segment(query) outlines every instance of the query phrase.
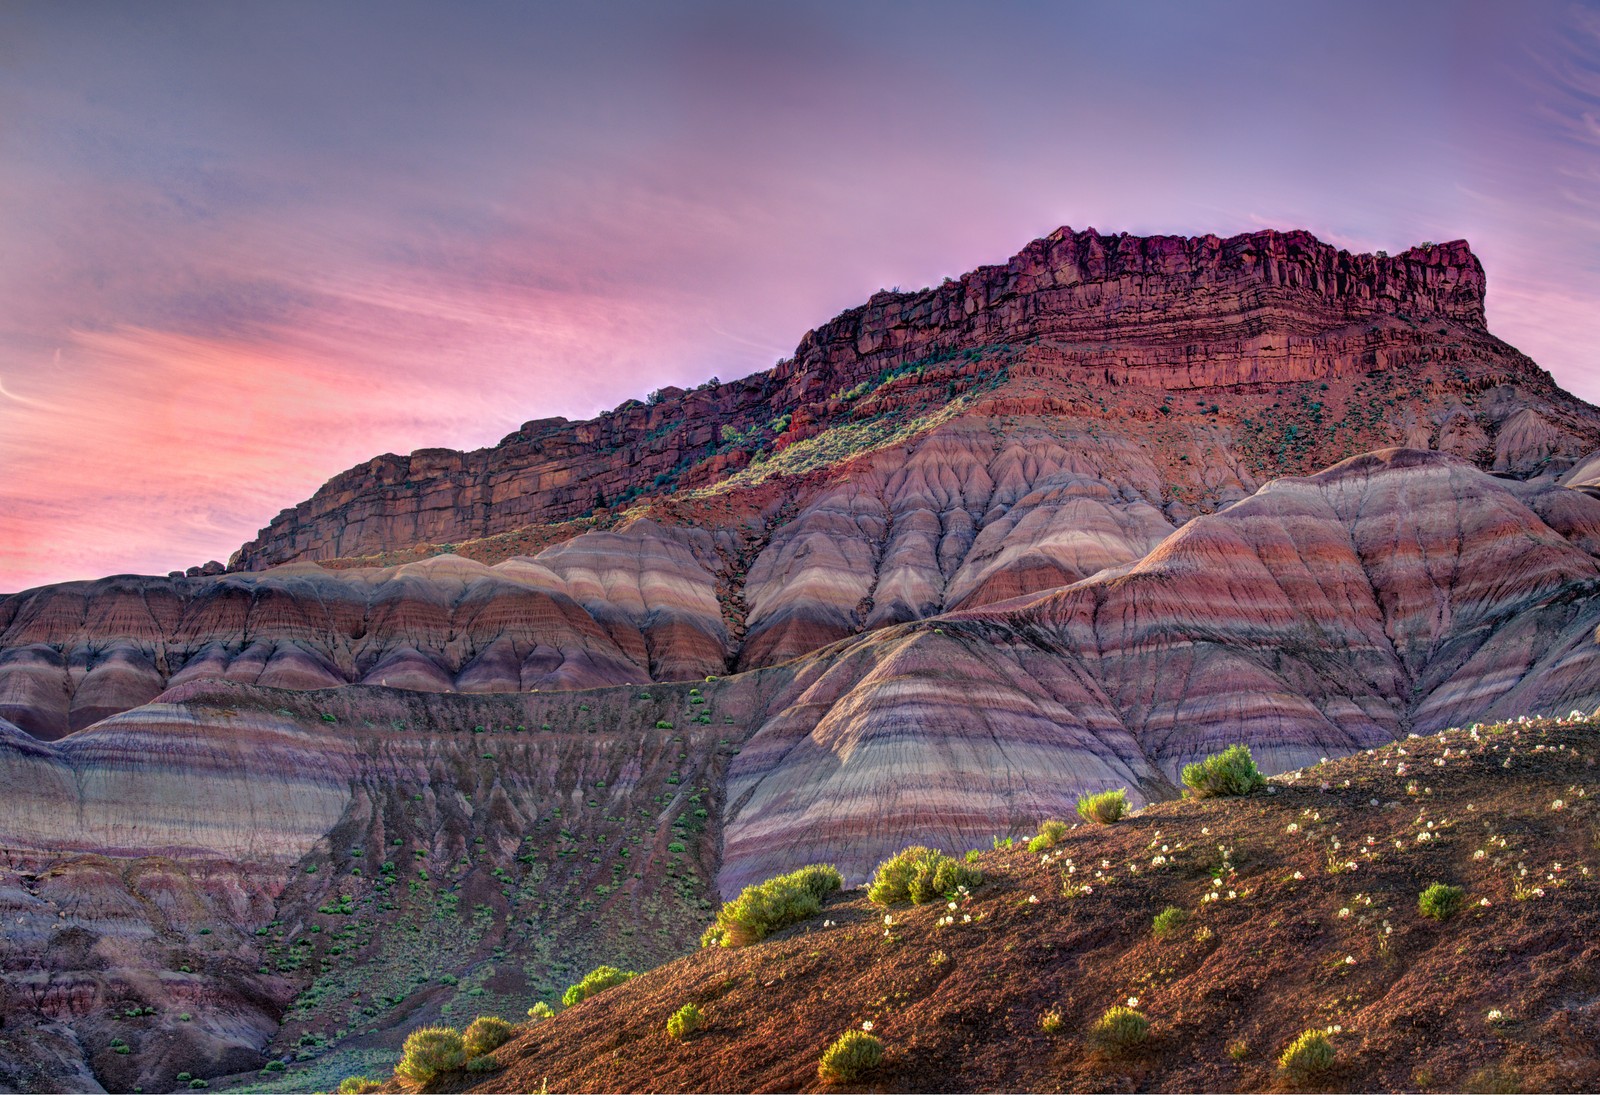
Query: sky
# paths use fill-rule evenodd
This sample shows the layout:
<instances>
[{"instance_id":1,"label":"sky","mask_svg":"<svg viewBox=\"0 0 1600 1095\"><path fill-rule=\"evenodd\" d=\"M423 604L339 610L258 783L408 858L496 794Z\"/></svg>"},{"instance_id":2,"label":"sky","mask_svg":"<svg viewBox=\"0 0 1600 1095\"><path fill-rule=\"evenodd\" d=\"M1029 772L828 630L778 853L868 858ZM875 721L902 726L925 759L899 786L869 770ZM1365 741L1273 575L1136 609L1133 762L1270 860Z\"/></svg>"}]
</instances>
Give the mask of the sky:
<instances>
[{"instance_id":1,"label":"sky","mask_svg":"<svg viewBox=\"0 0 1600 1095\"><path fill-rule=\"evenodd\" d=\"M334 474L385 452L488 446L533 417L585 418L661 386L748 375L789 354L804 332L884 287L917 288L1006 257L1058 227L1191 235L1302 227L1343 248L1397 252L1424 240L1469 239L1489 273L1489 327L1593 403L1600 390L1600 5L1565 3L920 3L166 3L0 2L0 591L115 573L162 573L228 554Z\"/></svg>"}]
</instances>

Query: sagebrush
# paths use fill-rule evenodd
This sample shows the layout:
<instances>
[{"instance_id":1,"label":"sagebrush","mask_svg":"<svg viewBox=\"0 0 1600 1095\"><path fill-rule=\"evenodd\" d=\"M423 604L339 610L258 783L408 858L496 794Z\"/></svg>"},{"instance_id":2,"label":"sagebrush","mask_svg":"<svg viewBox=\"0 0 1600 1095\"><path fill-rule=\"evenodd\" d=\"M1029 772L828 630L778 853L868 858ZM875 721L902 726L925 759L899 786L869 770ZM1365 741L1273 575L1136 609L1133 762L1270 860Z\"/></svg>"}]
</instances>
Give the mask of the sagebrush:
<instances>
[{"instance_id":1,"label":"sagebrush","mask_svg":"<svg viewBox=\"0 0 1600 1095\"><path fill-rule=\"evenodd\" d=\"M1121 819L1127 812L1127 792L1125 788L1120 788L1082 796L1077 801L1077 814L1086 821L1099 824L1111 824Z\"/></svg>"},{"instance_id":2,"label":"sagebrush","mask_svg":"<svg viewBox=\"0 0 1600 1095\"><path fill-rule=\"evenodd\" d=\"M602 965L593 970L577 983L569 987L562 996L563 1006L570 1007L606 989L625 982L638 975L632 971L623 971L608 965Z\"/></svg>"},{"instance_id":3,"label":"sagebrush","mask_svg":"<svg viewBox=\"0 0 1600 1095\"><path fill-rule=\"evenodd\" d=\"M880 1064L883 1057L883 1046L880 1040L871 1034L860 1030L852 1030L845 1033L824 1051L818 1066L818 1077L826 1082L843 1083L853 1082Z\"/></svg>"},{"instance_id":4,"label":"sagebrush","mask_svg":"<svg viewBox=\"0 0 1600 1095\"><path fill-rule=\"evenodd\" d=\"M402 1058L394 1071L397 1078L420 1086L428 1084L440 1074L464 1068L468 1059L462 1034L451 1027L426 1027L414 1031L407 1037L402 1050Z\"/></svg>"},{"instance_id":5,"label":"sagebrush","mask_svg":"<svg viewBox=\"0 0 1600 1095\"><path fill-rule=\"evenodd\" d=\"M479 1016L466 1028L463 1034L464 1049L469 1059L477 1058L489 1053L503 1045L512 1037L514 1029L510 1022L494 1016Z\"/></svg>"},{"instance_id":6,"label":"sagebrush","mask_svg":"<svg viewBox=\"0 0 1600 1095\"><path fill-rule=\"evenodd\" d=\"M1246 746L1238 743L1220 753L1210 756L1199 762L1184 766L1181 775L1182 781L1195 798L1202 798L1246 795L1264 787L1265 781Z\"/></svg>"},{"instance_id":7,"label":"sagebrush","mask_svg":"<svg viewBox=\"0 0 1600 1095\"><path fill-rule=\"evenodd\" d=\"M940 899L965 887L969 889L981 884L983 876L981 870L952 858L939 850L912 845L879 865L868 891L868 900L880 905L921 904Z\"/></svg>"},{"instance_id":8,"label":"sagebrush","mask_svg":"<svg viewBox=\"0 0 1600 1095\"><path fill-rule=\"evenodd\" d=\"M822 899L842 886L842 875L831 865L811 865L745 888L735 899L721 906L714 923L702 935L701 946L741 947L760 941L775 931L814 916L820 912Z\"/></svg>"}]
</instances>

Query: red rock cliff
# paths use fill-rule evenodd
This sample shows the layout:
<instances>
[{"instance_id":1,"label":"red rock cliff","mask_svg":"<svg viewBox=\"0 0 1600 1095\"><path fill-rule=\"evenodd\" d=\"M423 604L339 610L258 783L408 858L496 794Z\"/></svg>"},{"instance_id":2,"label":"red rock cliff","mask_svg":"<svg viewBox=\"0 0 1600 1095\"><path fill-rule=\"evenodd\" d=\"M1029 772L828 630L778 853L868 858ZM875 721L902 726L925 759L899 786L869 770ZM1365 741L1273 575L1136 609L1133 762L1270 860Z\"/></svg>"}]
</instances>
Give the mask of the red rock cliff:
<instances>
[{"instance_id":1,"label":"red rock cliff","mask_svg":"<svg viewBox=\"0 0 1600 1095\"><path fill-rule=\"evenodd\" d=\"M565 520L622 500L713 480L749 457L724 438L766 432L788 414L795 430L814 430L840 411L839 393L899 365L977 347L1026 343L1051 350L1031 367L1088 382L1176 389L1295 381L1407 364L1420 358L1418 320L1436 321L1457 338L1484 339L1484 271L1464 240L1411 250L1397 256L1351 255L1302 232L1263 232L1230 238L1105 236L1063 229L1031 244L1003 266L984 267L921 293L882 293L804 336L793 358L742 380L688 391L668 388L652 406L631 401L589 422L537 419L492 447L468 453L437 449L381 457L334 477L308 501L283 512L235 555L231 569L256 569L296 559L330 559L485 536L535 523ZM951 391L966 380L950 372ZM1523 371L1542 377L1524 358Z\"/></svg>"}]
</instances>

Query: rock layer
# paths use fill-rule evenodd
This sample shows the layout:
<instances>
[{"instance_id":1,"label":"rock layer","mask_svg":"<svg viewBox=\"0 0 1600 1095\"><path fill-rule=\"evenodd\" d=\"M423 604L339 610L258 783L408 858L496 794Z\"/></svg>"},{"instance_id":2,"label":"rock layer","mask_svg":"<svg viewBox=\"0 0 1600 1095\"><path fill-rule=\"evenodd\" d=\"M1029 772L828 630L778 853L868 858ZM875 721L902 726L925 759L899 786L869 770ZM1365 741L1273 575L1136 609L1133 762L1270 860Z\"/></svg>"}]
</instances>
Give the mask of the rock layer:
<instances>
[{"instance_id":1,"label":"rock layer","mask_svg":"<svg viewBox=\"0 0 1600 1095\"><path fill-rule=\"evenodd\" d=\"M851 418L892 373L917 367L895 396L903 407L973 390L982 368L968 368L980 350L1025 346L1035 351L1023 370L1101 389L1135 386L1171 392L1355 378L1387 369L1433 376L1462 392L1510 378L1555 395L1548 376L1483 331L1484 271L1464 241L1412 249L1398 256L1351 255L1301 232L1261 232L1228 239L1112 236L1063 228L1008 261L916 293L881 293L804 336L794 355L766 372L688 392L666 388L648 405L632 401L590 422L532 421L494 447L469 453L425 449L406 457L387 455L337 476L308 501L282 513L233 559L234 568L255 569L293 560L369 555L413 544L463 541L571 518L641 496L714 482L769 442L779 447ZM1594 419L1587 421L1589 443L1572 451L1569 427L1536 410L1507 433L1508 460L1520 460L1532 449L1568 462L1595 447ZM1470 416L1460 426L1469 434L1482 427ZM1416 443L1399 432L1388 443Z\"/></svg>"},{"instance_id":2,"label":"rock layer","mask_svg":"<svg viewBox=\"0 0 1600 1095\"><path fill-rule=\"evenodd\" d=\"M1048 816L1070 816L1077 794L1110 786L1129 786L1134 802L1170 794L1183 765L1243 741L1270 773L1477 719L1593 707L1600 699L1600 564L1586 535L1578 542L1539 516L1547 508L1571 530L1600 519L1600 502L1553 485L1509 483L1438 453L1390 450L1350 460L1316 476L1276 481L1224 512L1195 519L1140 561L1049 593L884 631L814 655L730 770L721 885L726 894L785 865L828 860L859 881L879 858L918 838L960 851Z\"/></svg>"},{"instance_id":3,"label":"rock layer","mask_svg":"<svg viewBox=\"0 0 1600 1095\"><path fill-rule=\"evenodd\" d=\"M300 689L366 682L427 691L500 692L695 678L775 664L861 632L1059 587L1142 558L1185 521L1239 502L1276 474L1310 472L1355 454L1398 443L1452 453L1513 479L1589 475L1575 463L1600 446L1600 416L1482 328L1483 270L1463 243L1414 250L1391 259L1340 253L1301 233L1259 233L1230 240L1110 237L1063 231L1031 245L1010 262L917 294L881 294L805 336L794 358L746 380L630 405L590 423L536 422L491 451L379 459L341 477L273 525L235 561L244 568L301 559L267 571L74 583L0 598L0 715L48 740L158 697L168 686L211 676ZM338 554L427 555L405 565L352 567Z\"/></svg>"},{"instance_id":4,"label":"rock layer","mask_svg":"<svg viewBox=\"0 0 1600 1095\"><path fill-rule=\"evenodd\" d=\"M724 669L726 638L716 598L709 536L683 529L665 529L647 521L634 524L626 537L600 532L546 551L538 561L513 560L494 567L448 555L393 569L331 572L311 564L273 569L269 572L171 580L124 577L49 587L0 603L0 715L49 740L150 700L171 685L216 677L275 687L324 688L358 682L426 691L507 692L706 675Z\"/></svg>"}]
</instances>

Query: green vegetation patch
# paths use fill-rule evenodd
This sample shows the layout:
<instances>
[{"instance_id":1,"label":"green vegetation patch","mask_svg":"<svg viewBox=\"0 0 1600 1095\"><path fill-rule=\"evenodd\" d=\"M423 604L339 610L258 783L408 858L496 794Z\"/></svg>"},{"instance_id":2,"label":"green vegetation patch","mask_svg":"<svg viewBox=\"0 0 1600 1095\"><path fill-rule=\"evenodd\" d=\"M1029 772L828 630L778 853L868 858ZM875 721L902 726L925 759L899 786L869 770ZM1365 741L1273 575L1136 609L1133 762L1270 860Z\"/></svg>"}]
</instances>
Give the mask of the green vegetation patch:
<instances>
[{"instance_id":1,"label":"green vegetation patch","mask_svg":"<svg viewBox=\"0 0 1600 1095\"><path fill-rule=\"evenodd\" d=\"M981 870L952 858L941 851L912 845L879 865L868 891L868 899L878 905L922 904L943 898L964 888L971 889L981 884L983 879Z\"/></svg>"},{"instance_id":2,"label":"green vegetation patch","mask_svg":"<svg viewBox=\"0 0 1600 1095\"><path fill-rule=\"evenodd\" d=\"M666 1027L667 1035L676 1040L681 1040L699 1029L703 1024L703 1017L698 1007L692 1002L682 1006L667 1020Z\"/></svg>"},{"instance_id":3,"label":"green vegetation patch","mask_svg":"<svg viewBox=\"0 0 1600 1095\"><path fill-rule=\"evenodd\" d=\"M1265 781L1246 746L1237 743L1223 752L1184 767L1181 774L1182 781L1195 798L1205 798L1247 795L1264 787Z\"/></svg>"},{"instance_id":4,"label":"green vegetation patch","mask_svg":"<svg viewBox=\"0 0 1600 1095\"><path fill-rule=\"evenodd\" d=\"M859 1030L852 1030L845 1033L824 1051L818 1066L818 1078L829 1083L852 1083L879 1065L883 1059L884 1051L882 1042L872 1034Z\"/></svg>"},{"instance_id":5,"label":"green vegetation patch","mask_svg":"<svg viewBox=\"0 0 1600 1095\"><path fill-rule=\"evenodd\" d=\"M1150 1023L1146 1016L1132 1007L1117 1005L1110 1008L1095 1022L1090 1032L1092 1040L1103 1049L1112 1053L1126 1052L1143 1043L1148 1037Z\"/></svg>"},{"instance_id":6,"label":"green vegetation patch","mask_svg":"<svg viewBox=\"0 0 1600 1095\"><path fill-rule=\"evenodd\" d=\"M1279 1057L1279 1068L1298 1081L1308 1080L1329 1070L1336 1060L1336 1051L1326 1034L1320 1030L1306 1030L1293 1041Z\"/></svg>"},{"instance_id":7,"label":"green vegetation patch","mask_svg":"<svg viewBox=\"0 0 1600 1095\"><path fill-rule=\"evenodd\" d=\"M1418 909L1422 915L1442 922L1452 917L1462 908L1466 896L1463 888L1436 881L1421 892L1418 899Z\"/></svg>"},{"instance_id":8,"label":"green vegetation patch","mask_svg":"<svg viewBox=\"0 0 1600 1095\"><path fill-rule=\"evenodd\" d=\"M442 1073L464 1068L468 1059L462 1034L451 1027L425 1027L412 1032L404 1043L401 1062L395 1068L395 1076L400 1080L420 1086L427 1085Z\"/></svg>"},{"instance_id":9,"label":"green vegetation patch","mask_svg":"<svg viewBox=\"0 0 1600 1095\"><path fill-rule=\"evenodd\" d=\"M625 982L638 975L632 971L623 971L609 965L602 965L593 970L577 983L569 987L562 996L563 1006L570 1007L606 989Z\"/></svg>"},{"instance_id":10,"label":"green vegetation patch","mask_svg":"<svg viewBox=\"0 0 1600 1095\"><path fill-rule=\"evenodd\" d=\"M1068 829L1064 821L1057 820L1048 820L1040 824L1038 833L1028 843L1028 852L1037 855L1055 848L1063 840Z\"/></svg>"},{"instance_id":11,"label":"green vegetation patch","mask_svg":"<svg viewBox=\"0 0 1600 1095\"><path fill-rule=\"evenodd\" d=\"M1098 824L1112 824L1124 817L1128 808L1126 787L1085 795L1078 798L1076 806L1077 812L1083 820Z\"/></svg>"},{"instance_id":12,"label":"green vegetation patch","mask_svg":"<svg viewBox=\"0 0 1600 1095\"><path fill-rule=\"evenodd\" d=\"M723 905L714 922L701 937L702 946L741 947L757 942L778 930L816 915L820 912L822 898L842 887L842 875L831 865L810 865L744 889L735 899Z\"/></svg>"}]
</instances>

